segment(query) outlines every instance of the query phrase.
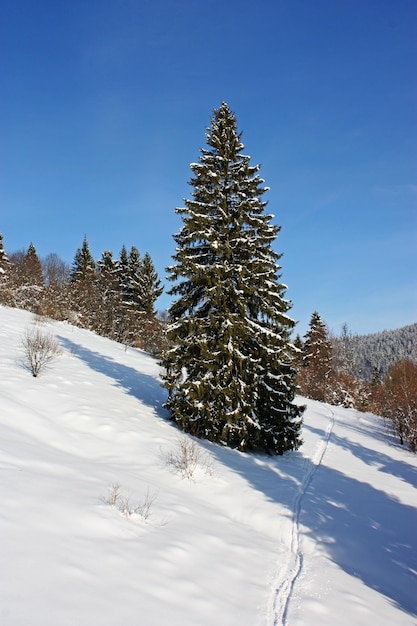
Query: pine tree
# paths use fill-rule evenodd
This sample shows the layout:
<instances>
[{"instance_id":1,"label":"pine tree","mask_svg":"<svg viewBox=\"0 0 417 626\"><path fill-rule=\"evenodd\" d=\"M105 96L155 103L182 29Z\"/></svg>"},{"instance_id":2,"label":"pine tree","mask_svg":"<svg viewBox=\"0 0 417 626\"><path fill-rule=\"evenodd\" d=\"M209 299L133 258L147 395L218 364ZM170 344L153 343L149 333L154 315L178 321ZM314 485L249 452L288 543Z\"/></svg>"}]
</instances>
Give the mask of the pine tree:
<instances>
[{"instance_id":1,"label":"pine tree","mask_svg":"<svg viewBox=\"0 0 417 626\"><path fill-rule=\"evenodd\" d=\"M40 287L44 286L44 279L43 275L42 266L33 243L30 243L23 262L23 271L25 275L25 282L28 284Z\"/></svg>"},{"instance_id":2,"label":"pine tree","mask_svg":"<svg viewBox=\"0 0 417 626\"><path fill-rule=\"evenodd\" d=\"M8 305L12 303L12 301L8 286L10 279L11 263L5 250L3 244L3 236L0 232L0 304Z\"/></svg>"},{"instance_id":3,"label":"pine tree","mask_svg":"<svg viewBox=\"0 0 417 626\"><path fill-rule=\"evenodd\" d=\"M127 298L127 294L129 279L129 260L127 250L124 244L119 255L118 268L118 274L119 286L122 296L123 301Z\"/></svg>"},{"instance_id":4,"label":"pine tree","mask_svg":"<svg viewBox=\"0 0 417 626\"><path fill-rule=\"evenodd\" d=\"M79 281L92 280L94 276L96 265L88 244L87 238L85 235L83 242L82 248L77 248L71 273L71 280L74 282Z\"/></svg>"},{"instance_id":5,"label":"pine tree","mask_svg":"<svg viewBox=\"0 0 417 626\"><path fill-rule=\"evenodd\" d=\"M151 258L148 252L146 252L142 261L142 270L140 279L141 285L141 305L148 318L155 316L155 302L163 292L163 288Z\"/></svg>"},{"instance_id":6,"label":"pine tree","mask_svg":"<svg viewBox=\"0 0 417 626\"><path fill-rule=\"evenodd\" d=\"M136 317L130 308L130 282L129 255L125 246L123 244L117 264L117 274L119 294L121 304L120 313L118 317L115 334L115 338L126 345L131 345L135 339L135 333Z\"/></svg>"},{"instance_id":7,"label":"pine tree","mask_svg":"<svg viewBox=\"0 0 417 626\"><path fill-rule=\"evenodd\" d=\"M10 261L4 248L3 241L3 236L0 232L0 282L5 281L8 273L10 269Z\"/></svg>"},{"instance_id":8,"label":"pine tree","mask_svg":"<svg viewBox=\"0 0 417 626\"><path fill-rule=\"evenodd\" d=\"M279 255L271 249L280 228L271 224L272 216L263 212L267 203L260 198L267 189L258 175L259 166L250 166L250 157L242 154L243 146L235 117L226 103L222 103L219 109L214 111L207 137L208 148L202 149L198 163L191 164L192 199L186 200L184 208L177 209L183 220L183 226L174 238L176 242L175 264L168 268L169 278L176 283L169 293L177 298L169 310L171 321L168 327L168 338L171 344L162 361L166 371L165 384L169 393L166 405L173 419L182 429L197 436L244 450L261 449L280 454L299 446L303 407L293 404L295 392L294 348L290 342L289 335L295 323L287 315L291 305L284 297L285 286L279 283Z\"/></svg>"},{"instance_id":9,"label":"pine tree","mask_svg":"<svg viewBox=\"0 0 417 626\"><path fill-rule=\"evenodd\" d=\"M120 255L119 270L119 278L120 286L123 296L123 300L127 307L138 313L143 313L149 316L155 316L155 311L154 306L157 299L161 294L163 290L161 286L161 282L156 272L151 257L147 251L142 259L137 247L132 246L129 256L124 245Z\"/></svg>"},{"instance_id":10,"label":"pine tree","mask_svg":"<svg viewBox=\"0 0 417 626\"><path fill-rule=\"evenodd\" d=\"M163 291L160 280L154 266L151 257L147 251L142 260L141 268L140 285L141 294L140 296L142 313L142 322L140 332L140 347L146 351L152 354L160 356L163 350L164 340L164 328L161 322L157 317L155 306L156 301Z\"/></svg>"},{"instance_id":11,"label":"pine tree","mask_svg":"<svg viewBox=\"0 0 417 626\"><path fill-rule=\"evenodd\" d=\"M73 266L71 272L71 287L72 307L74 312L77 316L77 322L83 327L93 330L97 330L96 313L100 308L101 297L99 291L96 278L96 264L90 250L86 235L83 241L82 248L77 249L74 259Z\"/></svg>"},{"instance_id":12,"label":"pine tree","mask_svg":"<svg viewBox=\"0 0 417 626\"><path fill-rule=\"evenodd\" d=\"M329 392L331 384L332 366L332 346L327 327L316 310L312 315L309 325L309 329L305 336L302 365L300 376L300 385L302 393L310 398L321 401L325 401L329 400Z\"/></svg>"},{"instance_id":13,"label":"pine tree","mask_svg":"<svg viewBox=\"0 0 417 626\"><path fill-rule=\"evenodd\" d=\"M102 253L101 259L97 261L97 271L96 284L99 297L99 308L95 313L96 322L95 323L95 330L101 335L116 339L118 338L118 329L120 325L120 320L122 316L122 300L119 286L118 273L119 269L118 264L110 250L107 250Z\"/></svg>"},{"instance_id":14,"label":"pine tree","mask_svg":"<svg viewBox=\"0 0 417 626\"><path fill-rule=\"evenodd\" d=\"M142 286L141 282L142 272L142 259L137 247L133 246L132 245L128 259L128 273L127 294L127 298L126 302L131 310L139 314L143 312L142 291Z\"/></svg>"},{"instance_id":15,"label":"pine tree","mask_svg":"<svg viewBox=\"0 0 417 626\"><path fill-rule=\"evenodd\" d=\"M118 263L113 258L113 254L111 250L106 250L102 253L102 257L97 262L97 268L100 274L101 275L109 279L113 279L117 274L118 270Z\"/></svg>"}]
</instances>

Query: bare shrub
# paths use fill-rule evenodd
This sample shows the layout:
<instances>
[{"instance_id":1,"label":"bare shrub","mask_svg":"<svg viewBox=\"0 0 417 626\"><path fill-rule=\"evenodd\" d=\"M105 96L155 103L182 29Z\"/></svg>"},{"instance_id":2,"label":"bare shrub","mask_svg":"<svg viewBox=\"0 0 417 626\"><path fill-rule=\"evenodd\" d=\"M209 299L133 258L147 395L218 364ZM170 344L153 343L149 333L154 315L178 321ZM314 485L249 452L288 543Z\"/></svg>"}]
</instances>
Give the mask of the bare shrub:
<instances>
[{"instance_id":1,"label":"bare shrub","mask_svg":"<svg viewBox=\"0 0 417 626\"><path fill-rule=\"evenodd\" d=\"M34 377L37 377L42 369L46 368L51 362L55 358L61 354L62 350L59 343L51 333L42 331L38 326L32 329L26 329L22 342L24 354L24 364L31 372Z\"/></svg>"},{"instance_id":2,"label":"bare shrub","mask_svg":"<svg viewBox=\"0 0 417 626\"><path fill-rule=\"evenodd\" d=\"M211 457L203 451L196 441L184 435L178 438L174 449L165 454L166 463L184 478L193 479L196 471L199 466L203 469L204 473L212 475L213 471L213 462Z\"/></svg>"},{"instance_id":3,"label":"bare shrub","mask_svg":"<svg viewBox=\"0 0 417 626\"><path fill-rule=\"evenodd\" d=\"M152 494L148 488L146 492L143 500L134 507L134 512L142 517L146 521L150 516L151 512L151 508L156 499L156 494Z\"/></svg>"},{"instance_id":4,"label":"bare shrub","mask_svg":"<svg viewBox=\"0 0 417 626\"><path fill-rule=\"evenodd\" d=\"M128 495L124 496L125 495L121 495L118 499L116 503L115 507L120 513L126 517L130 517L134 512L134 505L131 504L130 500Z\"/></svg>"},{"instance_id":5,"label":"bare shrub","mask_svg":"<svg viewBox=\"0 0 417 626\"><path fill-rule=\"evenodd\" d=\"M132 502L127 494L126 496L121 492L119 483L114 483L110 486L106 499L105 497L105 502L114 508L126 517L130 517L134 514L139 515L144 521L148 520L151 514L151 509L156 499L157 495L150 492L149 486L142 501L138 502Z\"/></svg>"},{"instance_id":6,"label":"bare shrub","mask_svg":"<svg viewBox=\"0 0 417 626\"><path fill-rule=\"evenodd\" d=\"M111 506L116 506L116 505L119 500L121 496L120 489L120 485L117 483L113 483L109 488L109 490L106 499L105 497L105 502Z\"/></svg>"}]
</instances>

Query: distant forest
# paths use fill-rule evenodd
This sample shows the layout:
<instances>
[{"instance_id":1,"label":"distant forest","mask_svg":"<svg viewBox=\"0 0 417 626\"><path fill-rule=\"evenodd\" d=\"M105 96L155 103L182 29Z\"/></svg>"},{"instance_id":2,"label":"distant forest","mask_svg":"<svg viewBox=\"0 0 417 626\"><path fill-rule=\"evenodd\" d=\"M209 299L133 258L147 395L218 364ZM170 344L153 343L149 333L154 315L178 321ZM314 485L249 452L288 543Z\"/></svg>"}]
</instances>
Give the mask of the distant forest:
<instances>
[{"instance_id":1,"label":"distant forest","mask_svg":"<svg viewBox=\"0 0 417 626\"><path fill-rule=\"evenodd\" d=\"M383 378L394 364L400 360L407 359L417 362L417 323L394 330L386 330L381 332L365 335L349 335L334 338L334 347L336 354L347 341L347 345L351 359L351 373L361 380L370 381L376 376Z\"/></svg>"}]
</instances>

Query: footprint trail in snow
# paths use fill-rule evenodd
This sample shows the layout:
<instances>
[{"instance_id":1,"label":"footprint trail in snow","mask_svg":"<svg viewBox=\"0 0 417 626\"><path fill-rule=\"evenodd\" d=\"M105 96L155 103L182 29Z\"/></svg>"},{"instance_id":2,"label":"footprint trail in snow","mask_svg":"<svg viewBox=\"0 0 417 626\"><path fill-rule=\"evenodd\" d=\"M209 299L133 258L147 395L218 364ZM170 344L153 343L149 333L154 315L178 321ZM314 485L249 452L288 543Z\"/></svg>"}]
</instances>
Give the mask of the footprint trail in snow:
<instances>
[{"instance_id":1,"label":"footprint trail in snow","mask_svg":"<svg viewBox=\"0 0 417 626\"><path fill-rule=\"evenodd\" d=\"M303 554L300 548L300 535L299 524L303 498L316 472L323 460L333 429L335 420L333 411L328 407L329 413L329 420L324 438L321 441L312 460L305 459L305 465L307 469L303 477L300 488L294 499L292 507L291 540L290 550L286 561L280 565L273 587L267 613L267 626L286 626L289 606L292 594L303 567Z\"/></svg>"}]
</instances>

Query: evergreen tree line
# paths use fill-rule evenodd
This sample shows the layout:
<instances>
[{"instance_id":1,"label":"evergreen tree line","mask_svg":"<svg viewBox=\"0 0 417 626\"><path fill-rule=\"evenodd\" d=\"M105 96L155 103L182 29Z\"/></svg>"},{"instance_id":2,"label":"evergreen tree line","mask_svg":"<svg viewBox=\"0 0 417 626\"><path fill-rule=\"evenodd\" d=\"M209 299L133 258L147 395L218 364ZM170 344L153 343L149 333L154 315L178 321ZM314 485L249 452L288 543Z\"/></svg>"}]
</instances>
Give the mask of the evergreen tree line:
<instances>
[{"instance_id":1,"label":"evergreen tree line","mask_svg":"<svg viewBox=\"0 0 417 626\"><path fill-rule=\"evenodd\" d=\"M125 344L139 347L155 355L161 355L164 343L164 324L155 311L155 302L164 290L148 252L142 257L134 245L129 253L123 245L119 258L114 258L110 250L103 251L101 259L94 261L86 236L81 247L77 249L72 266L67 265L56 253L51 253L44 259L40 260L32 242L26 251L12 252L9 256L4 249L3 238L0 234L0 303L6 305L24 309L59 320L65 320Z\"/></svg>"},{"instance_id":2,"label":"evergreen tree line","mask_svg":"<svg viewBox=\"0 0 417 626\"><path fill-rule=\"evenodd\" d=\"M298 363L298 383L300 392L303 396L334 405L339 405L363 411L369 411L389 419L402 443L407 442L414 452L417 446L417 335L409 330L415 329L416 325L408 326L403 329L370 335L370 341L363 341L363 345L368 346L367 361L374 364L372 368L373 376L365 378L359 375L360 371L357 347L359 343L350 333L344 324L340 337L331 337L326 325L318 313L314 312L311 317L309 328L303 340L297 337L296 344L299 350ZM381 366L381 354L390 356L389 364L383 370ZM391 336L392 340L386 347L381 348L382 342ZM374 345L380 346L378 350L374 353L368 348ZM378 343L373 342L373 338L378 338Z\"/></svg>"}]
</instances>

